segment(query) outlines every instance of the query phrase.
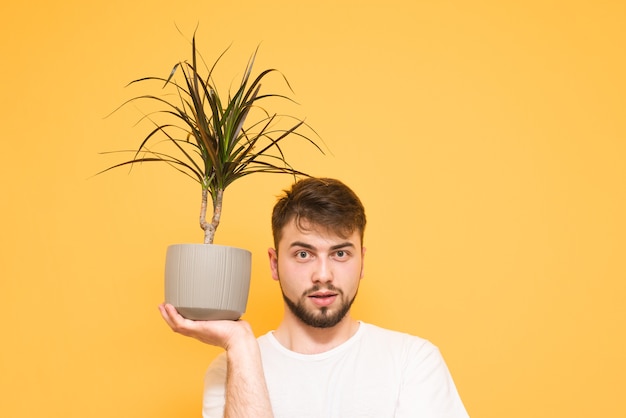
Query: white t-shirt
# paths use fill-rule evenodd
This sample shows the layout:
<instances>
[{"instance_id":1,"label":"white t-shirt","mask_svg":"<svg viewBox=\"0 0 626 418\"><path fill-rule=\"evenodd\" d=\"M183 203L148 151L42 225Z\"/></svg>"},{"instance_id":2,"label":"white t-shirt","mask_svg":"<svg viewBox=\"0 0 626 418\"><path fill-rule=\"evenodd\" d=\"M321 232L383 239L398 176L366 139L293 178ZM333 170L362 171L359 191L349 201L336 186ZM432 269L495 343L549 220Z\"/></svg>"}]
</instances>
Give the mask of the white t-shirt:
<instances>
[{"instance_id":1,"label":"white t-shirt","mask_svg":"<svg viewBox=\"0 0 626 418\"><path fill-rule=\"evenodd\" d=\"M468 417L446 365L437 347L421 338L360 322L359 330L348 341L329 351L318 354L299 354L286 349L277 341L272 332L258 338L267 385L275 418L324 418L391 417L464 418ZM224 353L215 359L206 373L203 406L203 417L223 417L226 371L226 358Z\"/></svg>"}]
</instances>

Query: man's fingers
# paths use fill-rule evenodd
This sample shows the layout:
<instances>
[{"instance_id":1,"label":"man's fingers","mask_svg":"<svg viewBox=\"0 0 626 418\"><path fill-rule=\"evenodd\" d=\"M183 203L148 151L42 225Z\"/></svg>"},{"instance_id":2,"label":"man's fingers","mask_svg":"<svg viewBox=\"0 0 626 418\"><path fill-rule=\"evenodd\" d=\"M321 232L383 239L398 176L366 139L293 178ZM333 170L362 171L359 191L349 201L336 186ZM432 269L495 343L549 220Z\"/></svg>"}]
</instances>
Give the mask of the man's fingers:
<instances>
[{"instance_id":1,"label":"man's fingers","mask_svg":"<svg viewBox=\"0 0 626 418\"><path fill-rule=\"evenodd\" d=\"M174 306L170 304L164 303L159 305L159 310L163 318L174 332L178 333L185 336L194 338L208 344L225 348L229 345L231 338L235 335L245 336L255 338L248 323L244 321L219 320L217 321L195 321L187 319L180 315Z\"/></svg>"},{"instance_id":2,"label":"man's fingers","mask_svg":"<svg viewBox=\"0 0 626 418\"><path fill-rule=\"evenodd\" d=\"M186 334L188 333L184 332L186 329L184 325L188 321L178 313L173 305L169 304L162 304L158 306L162 316L167 323L173 331L179 333Z\"/></svg>"}]
</instances>

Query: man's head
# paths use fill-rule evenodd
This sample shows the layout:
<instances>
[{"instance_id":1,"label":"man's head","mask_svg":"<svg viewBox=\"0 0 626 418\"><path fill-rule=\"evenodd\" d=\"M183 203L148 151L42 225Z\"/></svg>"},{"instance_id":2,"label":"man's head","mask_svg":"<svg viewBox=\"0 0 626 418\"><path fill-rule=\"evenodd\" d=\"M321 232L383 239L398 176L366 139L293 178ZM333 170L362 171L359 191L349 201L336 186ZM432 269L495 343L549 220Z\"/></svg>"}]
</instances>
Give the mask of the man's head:
<instances>
[{"instance_id":1,"label":"man's head","mask_svg":"<svg viewBox=\"0 0 626 418\"><path fill-rule=\"evenodd\" d=\"M364 208L358 196L348 187L338 180L329 178L306 178L295 183L290 190L285 190L284 194L278 201L274 207L272 217L272 229L275 248L279 248L279 243L281 239L283 228L293 219L298 227L306 229L312 227L324 229L343 237L351 235L354 231L358 231L363 245L363 241L366 219Z\"/></svg>"},{"instance_id":2,"label":"man's head","mask_svg":"<svg viewBox=\"0 0 626 418\"><path fill-rule=\"evenodd\" d=\"M335 326L346 317L358 291L359 282L363 275L363 259L365 251L362 245L366 220L363 206L352 190L339 181L331 179L307 178L296 183L278 202L273 211L272 224L276 249L269 249L270 265L273 278L279 281L288 312L303 323L316 328L327 328Z\"/></svg>"}]
</instances>

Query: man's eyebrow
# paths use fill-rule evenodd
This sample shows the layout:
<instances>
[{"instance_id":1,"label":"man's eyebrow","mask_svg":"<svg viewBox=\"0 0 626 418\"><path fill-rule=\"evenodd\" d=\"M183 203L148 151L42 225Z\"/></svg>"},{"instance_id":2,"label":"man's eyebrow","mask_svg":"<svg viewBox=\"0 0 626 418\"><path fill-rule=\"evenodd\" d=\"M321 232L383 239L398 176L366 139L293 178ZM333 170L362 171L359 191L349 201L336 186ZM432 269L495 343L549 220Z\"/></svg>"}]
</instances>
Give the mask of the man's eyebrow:
<instances>
[{"instance_id":1,"label":"man's eyebrow","mask_svg":"<svg viewBox=\"0 0 626 418\"><path fill-rule=\"evenodd\" d=\"M349 247L353 248L356 246L351 242L348 241L343 243L335 245L331 247L331 250L336 250Z\"/></svg>"},{"instance_id":2,"label":"man's eyebrow","mask_svg":"<svg viewBox=\"0 0 626 418\"><path fill-rule=\"evenodd\" d=\"M295 241L290 244L290 248L295 247L300 247L308 249L314 249L315 247L307 243L299 241Z\"/></svg>"},{"instance_id":3,"label":"man's eyebrow","mask_svg":"<svg viewBox=\"0 0 626 418\"><path fill-rule=\"evenodd\" d=\"M316 249L314 246L305 242L299 241L295 241L290 244L290 248L295 247L300 247L313 250ZM353 248L356 246L351 242L347 241L342 243L334 245L329 248L332 250L336 250L349 247Z\"/></svg>"}]
</instances>

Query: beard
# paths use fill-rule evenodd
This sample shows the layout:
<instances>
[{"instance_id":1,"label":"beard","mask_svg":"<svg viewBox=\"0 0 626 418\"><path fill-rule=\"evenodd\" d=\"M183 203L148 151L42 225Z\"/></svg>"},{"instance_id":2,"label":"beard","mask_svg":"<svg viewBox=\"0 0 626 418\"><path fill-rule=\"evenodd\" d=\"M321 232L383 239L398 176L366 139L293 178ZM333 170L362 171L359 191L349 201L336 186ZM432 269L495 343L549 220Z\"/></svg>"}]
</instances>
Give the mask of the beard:
<instances>
[{"instance_id":1,"label":"beard","mask_svg":"<svg viewBox=\"0 0 626 418\"><path fill-rule=\"evenodd\" d=\"M300 300L296 302L290 299L282 291L283 299L290 310L296 317L306 325L317 328L328 328L333 327L339 323L346 315L349 311L356 297L356 292L352 299L346 301L343 291L335 287L331 283L323 287L331 292L336 292L341 303L339 309L333 311L326 307L322 307L317 309L307 308L305 303L308 297L307 295L322 290L321 286L317 285L304 292Z\"/></svg>"}]
</instances>

